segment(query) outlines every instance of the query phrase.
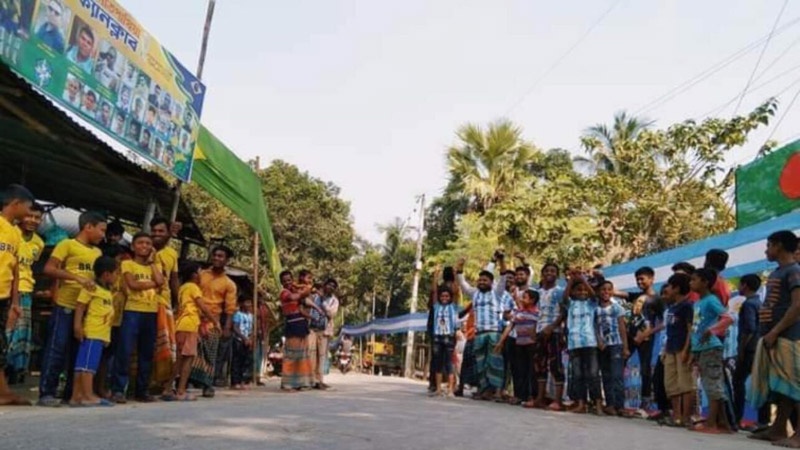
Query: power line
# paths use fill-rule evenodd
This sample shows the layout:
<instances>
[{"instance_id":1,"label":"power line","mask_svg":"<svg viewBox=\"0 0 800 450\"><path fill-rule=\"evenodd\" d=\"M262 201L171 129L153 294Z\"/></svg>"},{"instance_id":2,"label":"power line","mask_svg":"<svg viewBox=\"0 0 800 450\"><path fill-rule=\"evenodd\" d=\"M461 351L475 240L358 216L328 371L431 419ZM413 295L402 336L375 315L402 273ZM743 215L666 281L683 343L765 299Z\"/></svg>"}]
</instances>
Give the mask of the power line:
<instances>
[{"instance_id":1,"label":"power line","mask_svg":"<svg viewBox=\"0 0 800 450\"><path fill-rule=\"evenodd\" d=\"M757 75L754 81L758 81L760 79L791 50L795 46L800 42L800 37L798 37L784 49L778 57L777 57L765 68Z\"/></svg>"},{"instance_id":2,"label":"power line","mask_svg":"<svg viewBox=\"0 0 800 450\"><path fill-rule=\"evenodd\" d=\"M767 35L765 35L735 52L727 57L715 63L711 66L688 80L674 87L664 94L641 107L633 115L638 115L651 110L669 101L678 95L688 90L695 85L705 80L715 73L721 70L755 49L766 40ZM800 22L800 17L796 17L774 31L773 35L779 35Z\"/></svg>"},{"instance_id":3,"label":"power line","mask_svg":"<svg viewBox=\"0 0 800 450\"><path fill-rule=\"evenodd\" d=\"M569 56L591 33L623 0L616 0L609 8L604 11L565 53L564 53L538 78L534 82L514 104L506 111L505 115L507 116L522 104L528 95L530 95L549 74L559 66L561 62Z\"/></svg>"},{"instance_id":4,"label":"power line","mask_svg":"<svg viewBox=\"0 0 800 450\"><path fill-rule=\"evenodd\" d=\"M767 144L772 138L775 134L783 121L788 114L794 104L800 96L800 90L799 88L790 102L786 109L777 122L762 146L761 147L758 152L758 156L762 155L765 148Z\"/></svg>"},{"instance_id":5,"label":"power line","mask_svg":"<svg viewBox=\"0 0 800 450\"><path fill-rule=\"evenodd\" d=\"M748 95L753 93L794 71L800 68L800 63L788 69L753 87L749 90ZM736 101L739 95L733 97L723 104L717 106L698 116L697 117L698 119L712 116L717 114ZM788 89L785 89L771 96L776 97L785 92ZM797 79L789 84L788 87L794 86L800 79ZM756 81L759 79L756 76Z\"/></svg>"},{"instance_id":6,"label":"power line","mask_svg":"<svg viewBox=\"0 0 800 450\"><path fill-rule=\"evenodd\" d=\"M784 12L789 0L785 0L776 18L764 44L754 67L743 90L735 108L733 114L734 116L737 112L751 84L762 59Z\"/></svg>"}]
</instances>

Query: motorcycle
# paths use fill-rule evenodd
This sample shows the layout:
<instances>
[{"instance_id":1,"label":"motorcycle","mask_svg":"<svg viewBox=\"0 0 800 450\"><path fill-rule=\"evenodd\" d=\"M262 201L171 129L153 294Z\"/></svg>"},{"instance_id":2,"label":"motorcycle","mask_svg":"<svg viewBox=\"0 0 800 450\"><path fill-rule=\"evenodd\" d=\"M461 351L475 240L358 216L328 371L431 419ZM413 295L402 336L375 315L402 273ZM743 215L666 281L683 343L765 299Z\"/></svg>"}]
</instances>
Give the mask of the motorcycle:
<instances>
[{"instance_id":1,"label":"motorcycle","mask_svg":"<svg viewBox=\"0 0 800 450\"><path fill-rule=\"evenodd\" d=\"M272 369L273 376L281 376L283 355L280 344L274 344L271 348L267 356L268 362Z\"/></svg>"},{"instance_id":2,"label":"motorcycle","mask_svg":"<svg viewBox=\"0 0 800 450\"><path fill-rule=\"evenodd\" d=\"M338 361L337 365L339 369L342 374L346 374L351 368L351 364L352 356L350 353L338 352Z\"/></svg>"}]
</instances>

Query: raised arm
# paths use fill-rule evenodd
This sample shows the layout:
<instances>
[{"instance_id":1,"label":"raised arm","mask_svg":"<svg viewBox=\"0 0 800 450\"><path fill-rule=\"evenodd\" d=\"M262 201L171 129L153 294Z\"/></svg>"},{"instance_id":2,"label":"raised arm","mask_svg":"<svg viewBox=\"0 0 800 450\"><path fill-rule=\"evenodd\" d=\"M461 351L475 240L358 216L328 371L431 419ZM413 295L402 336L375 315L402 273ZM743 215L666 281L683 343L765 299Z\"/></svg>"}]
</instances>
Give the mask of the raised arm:
<instances>
[{"instance_id":1,"label":"raised arm","mask_svg":"<svg viewBox=\"0 0 800 450\"><path fill-rule=\"evenodd\" d=\"M462 292L466 295L471 298L477 293L477 289L467 283L463 274L464 266L466 262L466 258L460 258L456 266L456 278Z\"/></svg>"}]
</instances>

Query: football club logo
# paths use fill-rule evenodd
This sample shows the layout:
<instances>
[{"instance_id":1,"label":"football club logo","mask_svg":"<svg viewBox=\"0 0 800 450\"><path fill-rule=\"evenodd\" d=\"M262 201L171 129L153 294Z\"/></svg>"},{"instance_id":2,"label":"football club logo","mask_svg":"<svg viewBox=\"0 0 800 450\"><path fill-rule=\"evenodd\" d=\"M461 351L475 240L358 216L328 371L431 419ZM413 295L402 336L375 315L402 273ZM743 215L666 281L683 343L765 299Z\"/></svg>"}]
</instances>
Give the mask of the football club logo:
<instances>
[{"instance_id":1,"label":"football club logo","mask_svg":"<svg viewBox=\"0 0 800 450\"><path fill-rule=\"evenodd\" d=\"M52 69L48 61L44 59L37 60L35 67L35 73L37 84L41 87L46 87L49 83L52 77Z\"/></svg>"}]
</instances>

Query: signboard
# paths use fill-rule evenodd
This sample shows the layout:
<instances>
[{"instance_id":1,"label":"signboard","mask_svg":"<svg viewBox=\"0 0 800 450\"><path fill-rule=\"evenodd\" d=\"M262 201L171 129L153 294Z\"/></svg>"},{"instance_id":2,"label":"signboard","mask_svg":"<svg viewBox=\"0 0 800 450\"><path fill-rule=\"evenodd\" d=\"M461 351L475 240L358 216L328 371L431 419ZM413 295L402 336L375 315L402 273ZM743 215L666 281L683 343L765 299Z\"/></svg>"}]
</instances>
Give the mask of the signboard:
<instances>
[{"instance_id":1,"label":"signboard","mask_svg":"<svg viewBox=\"0 0 800 450\"><path fill-rule=\"evenodd\" d=\"M113 0L0 0L0 60L67 109L85 119L143 157L167 170L181 180L189 181L205 91L205 86L152 37L129 13Z\"/></svg>"}]
</instances>

